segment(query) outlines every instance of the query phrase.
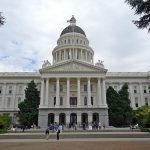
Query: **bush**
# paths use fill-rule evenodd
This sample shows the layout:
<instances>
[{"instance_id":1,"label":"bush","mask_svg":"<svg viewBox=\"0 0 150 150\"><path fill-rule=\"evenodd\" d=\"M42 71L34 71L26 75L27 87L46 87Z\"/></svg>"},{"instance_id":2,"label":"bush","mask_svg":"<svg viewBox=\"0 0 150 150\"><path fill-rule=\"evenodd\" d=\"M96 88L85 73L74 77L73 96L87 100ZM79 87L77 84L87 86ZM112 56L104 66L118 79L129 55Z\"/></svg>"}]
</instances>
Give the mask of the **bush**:
<instances>
[{"instance_id":1,"label":"bush","mask_svg":"<svg viewBox=\"0 0 150 150\"><path fill-rule=\"evenodd\" d=\"M141 132L150 132L150 129L146 128L141 128L141 130L140 128Z\"/></svg>"},{"instance_id":2,"label":"bush","mask_svg":"<svg viewBox=\"0 0 150 150\"><path fill-rule=\"evenodd\" d=\"M0 134L5 133L8 131L5 129L0 129Z\"/></svg>"}]
</instances>

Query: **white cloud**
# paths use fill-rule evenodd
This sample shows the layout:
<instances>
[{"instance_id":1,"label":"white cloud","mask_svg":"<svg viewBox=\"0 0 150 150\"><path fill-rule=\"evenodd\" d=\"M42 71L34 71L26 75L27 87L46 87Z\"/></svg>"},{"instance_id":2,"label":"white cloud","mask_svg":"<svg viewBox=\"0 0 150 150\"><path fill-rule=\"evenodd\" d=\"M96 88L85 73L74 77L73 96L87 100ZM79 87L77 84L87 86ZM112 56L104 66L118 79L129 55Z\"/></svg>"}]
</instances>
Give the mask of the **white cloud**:
<instances>
[{"instance_id":1,"label":"white cloud","mask_svg":"<svg viewBox=\"0 0 150 150\"><path fill-rule=\"evenodd\" d=\"M88 0L84 1L76 0L28 0L0 0L0 9L3 13L3 15L6 19L6 24L0 28L0 71L32 71L40 69L43 59L49 59L52 63L52 51L56 44L62 30L68 25L66 21L74 14L77 20L77 25L81 27L85 32L95 53L95 61L102 58L106 67L110 71L148 71L150 67L149 60L150 53L149 49L150 45L149 38L150 34L147 34L147 30L139 30L132 24L132 20L138 17L133 15L134 13L127 4L124 3L124 0L114 0L112 4L108 1L94 0L96 1Z\"/></svg>"}]
</instances>

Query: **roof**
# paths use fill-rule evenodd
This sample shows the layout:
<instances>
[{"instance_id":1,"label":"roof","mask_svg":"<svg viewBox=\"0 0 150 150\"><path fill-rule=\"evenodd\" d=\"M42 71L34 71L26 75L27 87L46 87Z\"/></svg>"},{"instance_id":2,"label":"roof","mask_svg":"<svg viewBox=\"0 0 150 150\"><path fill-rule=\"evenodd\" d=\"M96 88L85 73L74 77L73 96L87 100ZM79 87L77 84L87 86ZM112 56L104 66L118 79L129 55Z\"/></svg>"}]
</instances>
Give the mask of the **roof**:
<instances>
[{"instance_id":1,"label":"roof","mask_svg":"<svg viewBox=\"0 0 150 150\"><path fill-rule=\"evenodd\" d=\"M61 36L67 33L74 32L82 34L85 36L86 36L85 32L78 26L74 25L70 25L68 26L62 31L60 36Z\"/></svg>"}]
</instances>

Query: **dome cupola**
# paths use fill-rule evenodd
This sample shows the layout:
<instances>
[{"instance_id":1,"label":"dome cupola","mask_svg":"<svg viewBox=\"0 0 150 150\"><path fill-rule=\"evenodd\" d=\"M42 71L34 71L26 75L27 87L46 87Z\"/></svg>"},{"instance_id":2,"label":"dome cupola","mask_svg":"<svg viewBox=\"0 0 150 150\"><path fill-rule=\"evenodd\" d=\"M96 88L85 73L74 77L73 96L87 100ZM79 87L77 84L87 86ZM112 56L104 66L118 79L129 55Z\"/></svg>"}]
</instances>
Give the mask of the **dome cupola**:
<instances>
[{"instance_id":1,"label":"dome cupola","mask_svg":"<svg viewBox=\"0 0 150 150\"><path fill-rule=\"evenodd\" d=\"M57 41L57 45L54 49L52 53L53 57L53 63L59 63L65 61L71 60L73 59L86 62L88 63L92 63L93 65L93 59L94 53L92 49L89 45L89 41L86 37L86 35L82 28L76 25L76 20L74 16L72 16L70 20L66 21L71 24L68 26L61 32L60 37Z\"/></svg>"}]
</instances>

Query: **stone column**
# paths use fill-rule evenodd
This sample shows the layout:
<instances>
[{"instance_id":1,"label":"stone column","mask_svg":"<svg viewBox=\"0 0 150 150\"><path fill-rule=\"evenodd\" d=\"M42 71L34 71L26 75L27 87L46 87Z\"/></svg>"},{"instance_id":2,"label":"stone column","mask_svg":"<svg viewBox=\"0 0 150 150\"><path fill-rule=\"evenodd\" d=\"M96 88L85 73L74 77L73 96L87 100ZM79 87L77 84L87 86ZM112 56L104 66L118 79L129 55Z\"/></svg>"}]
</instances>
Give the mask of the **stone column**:
<instances>
[{"instance_id":1,"label":"stone column","mask_svg":"<svg viewBox=\"0 0 150 150\"><path fill-rule=\"evenodd\" d=\"M98 80L97 85L97 98L98 106L102 105L102 101L101 90L101 83L99 82L101 82L100 78L96 79Z\"/></svg>"},{"instance_id":2,"label":"stone column","mask_svg":"<svg viewBox=\"0 0 150 150\"><path fill-rule=\"evenodd\" d=\"M141 102L141 106L145 105L145 103L143 93L144 93L142 83L139 83L140 91L140 97L141 101L139 102Z\"/></svg>"},{"instance_id":3,"label":"stone column","mask_svg":"<svg viewBox=\"0 0 150 150\"><path fill-rule=\"evenodd\" d=\"M133 90L132 83L130 83L129 86L130 98L132 108L136 107L135 106L135 101L134 103L135 99L134 101Z\"/></svg>"},{"instance_id":4,"label":"stone column","mask_svg":"<svg viewBox=\"0 0 150 150\"><path fill-rule=\"evenodd\" d=\"M80 59L82 60L82 48L81 51L81 55Z\"/></svg>"},{"instance_id":5,"label":"stone column","mask_svg":"<svg viewBox=\"0 0 150 150\"><path fill-rule=\"evenodd\" d=\"M64 60L66 60L66 49L64 49Z\"/></svg>"},{"instance_id":6,"label":"stone column","mask_svg":"<svg viewBox=\"0 0 150 150\"><path fill-rule=\"evenodd\" d=\"M81 124L81 114L80 111L77 115L77 124L79 128Z\"/></svg>"},{"instance_id":7,"label":"stone column","mask_svg":"<svg viewBox=\"0 0 150 150\"><path fill-rule=\"evenodd\" d=\"M14 109L16 109L15 102L16 104L16 87L17 87L16 83L14 84L13 95L12 104Z\"/></svg>"},{"instance_id":8,"label":"stone column","mask_svg":"<svg viewBox=\"0 0 150 150\"><path fill-rule=\"evenodd\" d=\"M59 78L56 78L56 108L59 104Z\"/></svg>"},{"instance_id":9,"label":"stone column","mask_svg":"<svg viewBox=\"0 0 150 150\"><path fill-rule=\"evenodd\" d=\"M91 104L91 89L90 78L88 78L88 105L90 108Z\"/></svg>"},{"instance_id":10,"label":"stone column","mask_svg":"<svg viewBox=\"0 0 150 150\"><path fill-rule=\"evenodd\" d=\"M55 113L55 122L59 123L59 113Z\"/></svg>"},{"instance_id":11,"label":"stone column","mask_svg":"<svg viewBox=\"0 0 150 150\"><path fill-rule=\"evenodd\" d=\"M46 82L46 93L45 104L48 108L49 95L49 79L47 77Z\"/></svg>"},{"instance_id":12,"label":"stone column","mask_svg":"<svg viewBox=\"0 0 150 150\"><path fill-rule=\"evenodd\" d=\"M72 59L72 51L70 47L70 59Z\"/></svg>"},{"instance_id":13,"label":"stone column","mask_svg":"<svg viewBox=\"0 0 150 150\"><path fill-rule=\"evenodd\" d=\"M85 51L85 59L87 62L87 51Z\"/></svg>"},{"instance_id":14,"label":"stone column","mask_svg":"<svg viewBox=\"0 0 150 150\"><path fill-rule=\"evenodd\" d=\"M6 89L6 83L4 83L2 91L3 96L2 94L2 108L5 108L5 101Z\"/></svg>"},{"instance_id":15,"label":"stone column","mask_svg":"<svg viewBox=\"0 0 150 150\"><path fill-rule=\"evenodd\" d=\"M57 57L57 52L55 52L56 58L55 64L56 63L58 62Z\"/></svg>"},{"instance_id":16,"label":"stone column","mask_svg":"<svg viewBox=\"0 0 150 150\"><path fill-rule=\"evenodd\" d=\"M103 77L102 82L102 93L103 105L107 105L106 98L106 90L105 83L105 79Z\"/></svg>"},{"instance_id":17,"label":"stone column","mask_svg":"<svg viewBox=\"0 0 150 150\"><path fill-rule=\"evenodd\" d=\"M77 47L75 50L75 59L77 59Z\"/></svg>"},{"instance_id":18,"label":"stone column","mask_svg":"<svg viewBox=\"0 0 150 150\"><path fill-rule=\"evenodd\" d=\"M88 124L92 122L92 112L89 112L88 115Z\"/></svg>"},{"instance_id":19,"label":"stone column","mask_svg":"<svg viewBox=\"0 0 150 150\"><path fill-rule=\"evenodd\" d=\"M40 105L44 105L44 79L42 79L41 84L41 92L40 101Z\"/></svg>"},{"instance_id":20,"label":"stone column","mask_svg":"<svg viewBox=\"0 0 150 150\"><path fill-rule=\"evenodd\" d=\"M77 78L77 100L78 104L77 102L77 107L81 107L80 92L80 78Z\"/></svg>"},{"instance_id":21,"label":"stone column","mask_svg":"<svg viewBox=\"0 0 150 150\"><path fill-rule=\"evenodd\" d=\"M67 98L66 107L69 107L70 105L69 100L70 102L70 80L71 79L67 78Z\"/></svg>"}]
</instances>

